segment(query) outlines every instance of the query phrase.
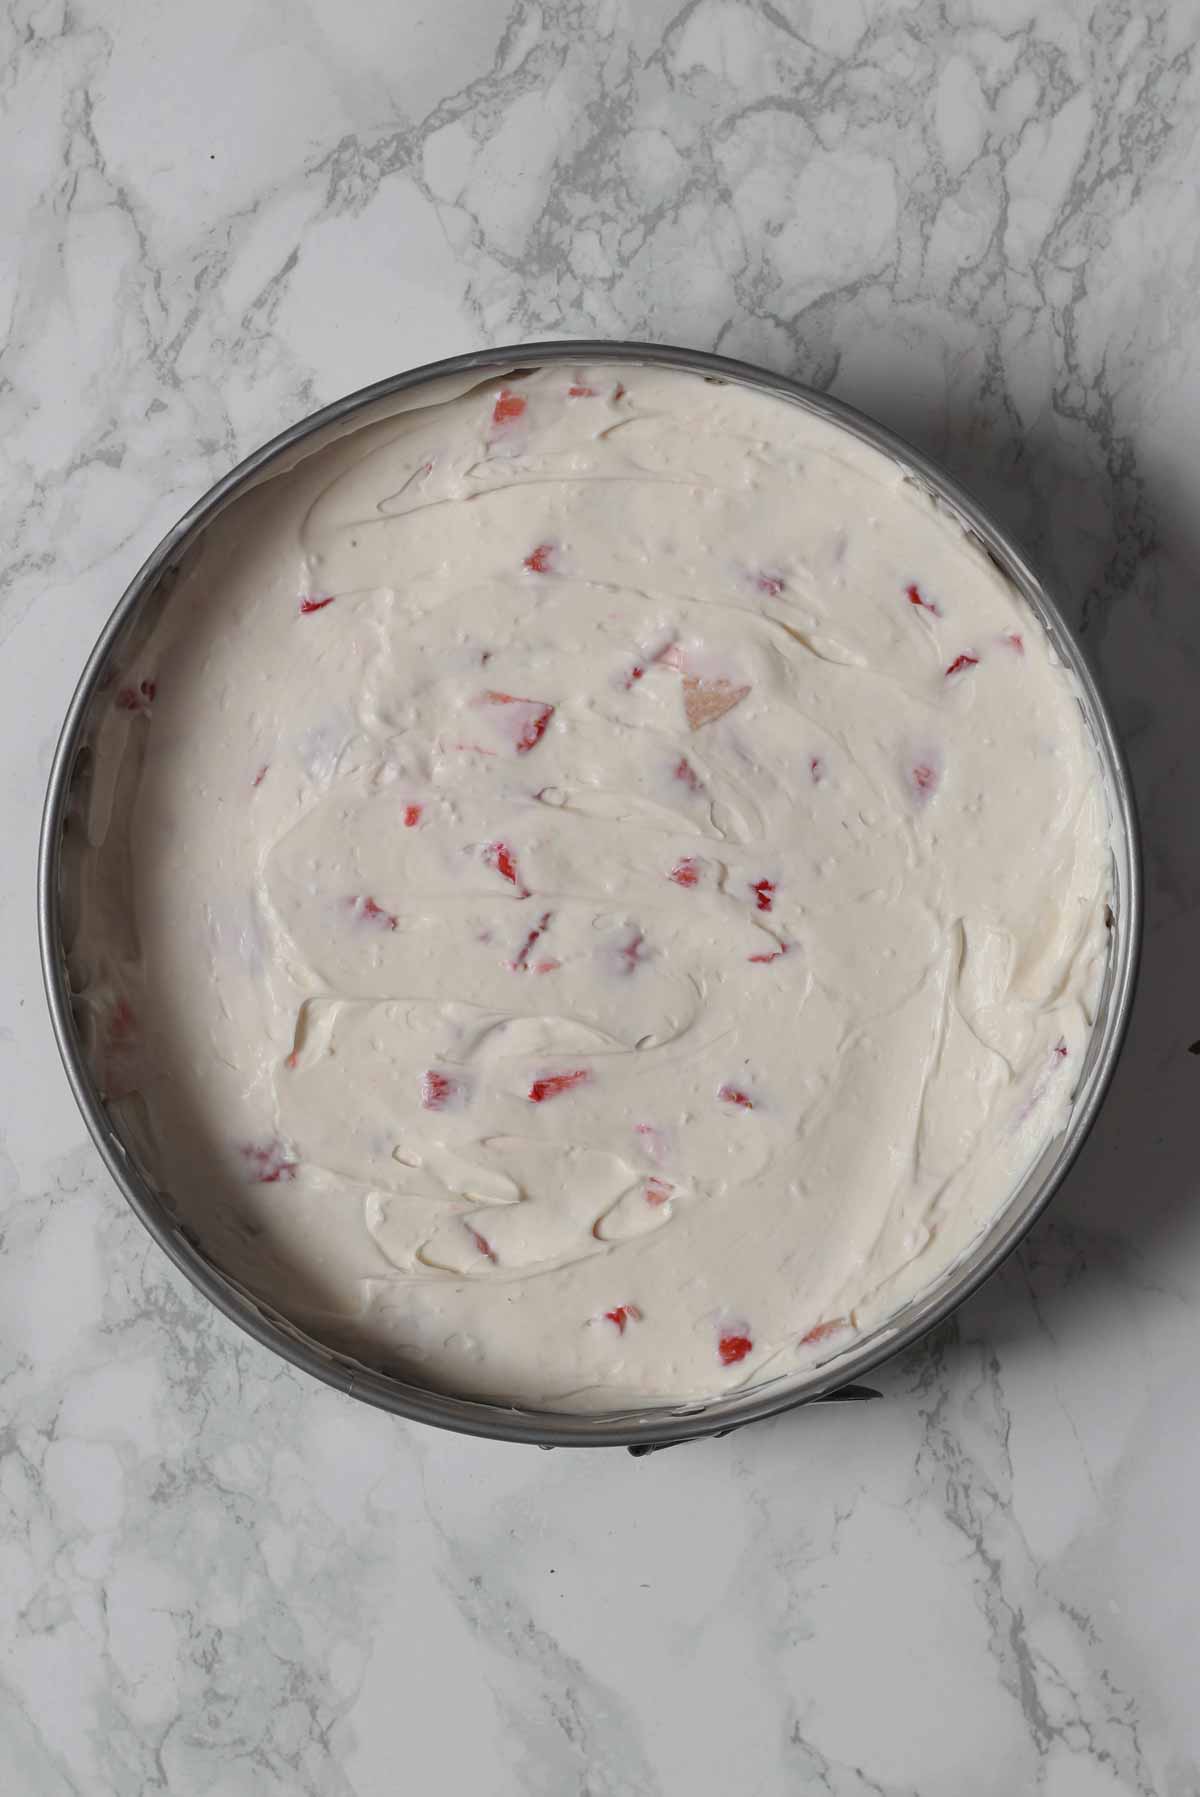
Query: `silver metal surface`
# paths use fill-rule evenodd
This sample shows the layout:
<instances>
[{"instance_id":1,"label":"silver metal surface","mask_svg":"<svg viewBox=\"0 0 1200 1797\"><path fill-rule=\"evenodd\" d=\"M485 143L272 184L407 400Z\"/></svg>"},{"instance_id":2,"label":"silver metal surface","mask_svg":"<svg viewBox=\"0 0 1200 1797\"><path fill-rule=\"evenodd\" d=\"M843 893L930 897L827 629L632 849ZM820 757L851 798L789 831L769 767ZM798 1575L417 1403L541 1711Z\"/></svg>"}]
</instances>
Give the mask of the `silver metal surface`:
<instances>
[{"instance_id":1,"label":"silver metal surface","mask_svg":"<svg viewBox=\"0 0 1200 1797\"><path fill-rule=\"evenodd\" d=\"M1141 937L1140 848L1133 797L1124 759L1090 669L1051 598L1017 549L956 483L890 432L838 401L755 367L699 352L647 345L584 341L525 345L468 354L407 372L350 395L285 431L233 469L179 521L133 579L92 651L71 702L53 763L43 818L38 873L39 928L44 980L53 1026L71 1087L101 1156L135 1212L172 1261L225 1315L290 1363L350 1395L418 1421L474 1435L551 1446L623 1445L639 1452L733 1429L804 1402L869 1394L853 1384L941 1321L1000 1264L1031 1226L1067 1174L1094 1120L1116 1064L1132 1004ZM883 1327L809 1374L773 1381L704 1405L578 1416L514 1409L436 1394L361 1365L313 1340L231 1281L203 1255L140 1170L113 1123L87 1063L73 1009L64 942L65 859L72 791L83 770L96 699L138 623L163 600L183 552L228 504L275 466L285 468L313 439L430 380L476 372L481 379L554 362L667 366L754 388L791 402L841 426L888 456L964 525L1028 602L1079 683L1082 704L1108 783L1113 819L1114 858L1109 960L1101 1002L1068 1126L1043 1152L1005 1208L966 1256Z\"/></svg>"}]
</instances>

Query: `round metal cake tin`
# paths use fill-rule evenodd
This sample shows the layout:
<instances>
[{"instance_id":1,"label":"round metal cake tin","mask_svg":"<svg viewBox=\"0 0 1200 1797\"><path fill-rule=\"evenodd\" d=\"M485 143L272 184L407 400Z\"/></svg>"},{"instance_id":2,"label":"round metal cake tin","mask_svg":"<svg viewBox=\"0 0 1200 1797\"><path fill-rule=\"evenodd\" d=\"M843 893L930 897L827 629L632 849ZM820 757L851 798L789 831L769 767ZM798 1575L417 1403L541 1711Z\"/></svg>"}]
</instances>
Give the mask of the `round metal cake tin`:
<instances>
[{"instance_id":1,"label":"round metal cake tin","mask_svg":"<svg viewBox=\"0 0 1200 1797\"><path fill-rule=\"evenodd\" d=\"M1087 662L1045 587L1018 549L955 482L903 441L848 405L765 370L703 352L635 343L560 341L473 352L402 373L345 397L278 435L224 476L169 532L131 582L92 651L70 704L53 762L43 818L38 873L39 932L45 986L53 1027L73 1093L101 1155L132 1208L162 1249L197 1289L252 1337L297 1367L349 1395L417 1421L477 1436L549 1446L625 1446L638 1453L697 1437L719 1434L813 1400L870 1395L855 1383L943 1320L1002 1262L1038 1217L1069 1170L1098 1113L1124 1038L1135 987L1142 922L1139 834L1129 776L1112 724ZM959 522L1024 597L1078 683L1080 700L1107 785L1112 828L1113 861L1108 960L1099 1007L1068 1124L1045 1148L1009 1201L964 1257L881 1327L809 1373L770 1381L706 1403L589 1415L536 1411L439 1394L363 1365L324 1346L231 1280L201 1252L118 1130L87 1062L73 1006L64 917L64 853L77 783L86 780L87 749L102 694L146 611L162 601L187 550L219 513L251 485L303 458L321 437L341 434L427 382L476 373L481 381L553 362L660 366L750 387L817 414L882 452Z\"/></svg>"}]
</instances>

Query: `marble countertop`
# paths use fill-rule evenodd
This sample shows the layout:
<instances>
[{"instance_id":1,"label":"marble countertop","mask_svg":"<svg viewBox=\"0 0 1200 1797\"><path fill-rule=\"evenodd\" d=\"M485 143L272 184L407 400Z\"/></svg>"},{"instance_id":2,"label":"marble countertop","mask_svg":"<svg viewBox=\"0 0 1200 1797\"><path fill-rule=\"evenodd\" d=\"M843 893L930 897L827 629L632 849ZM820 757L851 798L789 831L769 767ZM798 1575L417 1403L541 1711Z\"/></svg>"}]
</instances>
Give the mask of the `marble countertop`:
<instances>
[{"instance_id":1,"label":"marble countertop","mask_svg":"<svg viewBox=\"0 0 1200 1797\"><path fill-rule=\"evenodd\" d=\"M1200 838L1195 686L1200 670L1200 11L1193 0L953 0L939 7L868 0L238 0L12 0L0 20L4 223L0 643L0 1111L0 1785L14 1797L291 1797L477 1791L489 1797L862 1796L1192 1797L1199 1791L1200 1175L1193 1146L1200 1107ZM476 1444L398 1422L313 1385L234 1331L178 1278L129 1213L84 1136L49 1035L36 963L33 886L36 823L58 723L88 646L133 570L179 513L242 453L317 405L398 368L484 343L591 333L681 342L762 361L855 401L948 465L1018 535L1057 585L1101 672L1132 760L1147 835L1148 939L1132 1035L1107 1108L1077 1170L1021 1252L948 1325L881 1376L883 1403L823 1408L647 1459Z\"/></svg>"}]
</instances>

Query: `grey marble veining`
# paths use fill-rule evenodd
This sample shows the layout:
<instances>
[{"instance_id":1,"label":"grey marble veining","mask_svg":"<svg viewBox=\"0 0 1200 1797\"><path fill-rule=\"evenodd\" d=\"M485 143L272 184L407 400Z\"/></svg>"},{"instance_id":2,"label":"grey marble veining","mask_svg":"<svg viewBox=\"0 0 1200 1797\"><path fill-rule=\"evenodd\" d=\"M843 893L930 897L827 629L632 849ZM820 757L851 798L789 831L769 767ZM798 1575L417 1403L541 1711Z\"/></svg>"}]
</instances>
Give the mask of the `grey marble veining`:
<instances>
[{"instance_id":1,"label":"grey marble veining","mask_svg":"<svg viewBox=\"0 0 1200 1797\"><path fill-rule=\"evenodd\" d=\"M890 5L868 0L401 0L11 1L0 18L1 263L0 801L5 847L0 878L0 1785L17 1796L386 1797L401 1789L517 1795L983 1797L1199 1793L1200 1182L1193 1145L1200 1106L1200 830L1195 688L1200 668L1200 5L976 0ZM1024 542L1052 578L1096 659L1131 755L1147 836L1150 932L1131 1040L1109 1103L1079 1166L1024 1250L938 1334L884 1374L885 1403L813 1411L647 1460L480 1445L405 1426L311 1385L230 1329L173 1274L114 1192L75 1115L43 1015L31 915L35 828L54 736L87 645L145 552L212 478L287 421L385 372L485 342L582 333L712 346L798 374L861 405L945 462Z\"/></svg>"}]
</instances>

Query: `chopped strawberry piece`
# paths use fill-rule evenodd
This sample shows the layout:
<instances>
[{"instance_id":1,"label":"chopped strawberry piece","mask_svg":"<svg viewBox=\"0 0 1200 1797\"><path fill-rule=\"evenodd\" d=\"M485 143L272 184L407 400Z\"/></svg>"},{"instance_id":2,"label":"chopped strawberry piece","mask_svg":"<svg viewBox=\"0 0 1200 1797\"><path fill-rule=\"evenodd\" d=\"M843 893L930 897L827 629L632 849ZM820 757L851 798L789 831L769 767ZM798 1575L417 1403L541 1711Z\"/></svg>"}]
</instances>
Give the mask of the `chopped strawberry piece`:
<instances>
[{"instance_id":1,"label":"chopped strawberry piece","mask_svg":"<svg viewBox=\"0 0 1200 1797\"><path fill-rule=\"evenodd\" d=\"M664 1158L665 1144L662 1130L656 1125L644 1122L634 1124L634 1133L642 1139L642 1144L651 1158L661 1165Z\"/></svg>"},{"instance_id":2,"label":"chopped strawberry piece","mask_svg":"<svg viewBox=\"0 0 1200 1797\"><path fill-rule=\"evenodd\" d=\"M381 908L374 899L369 896L349 896L344 902L358 917L372 924L377 924L390 931L395 931L398 927L398 917Z\"/></svg>"},{"instance_id":3,"label":"chopped strawberry piece","mask_svg":"<svg viewBox=\"0 0 1200 1797\"><path fill-rule=\"evenodd\" d=\"M405 806L403 816L403 823L406 828L413 828L419 825L422 816L423 806L418 803L410 803Z\"/></svg>"},{"instance_id":4,"label":"chopped strawberry piece","mask_svg":"<svg viewBox=\"0 0 1200 1797\"><path fill-rule=\"evenodd\" d=\"M1024 654L1023 636L1017 632L1012 632L1005 635L1002 639L1005 644L1018 654Z\"/></svg>"},{"instance_id":5,"label":"chopped strawberry piece","mask_svg":"<svg viewBox=\"0 0 1200 1797\"><path fill-rule=\"evenodd\" d=\"M694 888L698 883L700 876L696 860L690 856L681 859L669 873L668 878L675 883L686 888Z\"/></svg>"},{"instance_id":6,"label":"chopped strawberry piece","mask_svg":"<svg viewBox=\"0 0 1200 1797\"><path fill-rule=\"evenodd\" d=\"M568 390L569 396L574 398L583 397L591 397L595 396L595 390L589 386L579 385L572 385Z\"/></svg>"},{"instance_id":7,"label":"chopped strawberry piece","mask_svg":"<svg viewBox=\"0 0 1200 1797\"><path fill-rule=\"evenodd\" d=\"M723 1365L728 1366L736 1364L742 1360L751 1352L753 1344L751 1338L745 1334L729 1333L721 1336L718 1345L719 1357Z\"/></svg>"},{"instance_id":8,"label":"chopped strawberry piece","mask_svg":"<svg viewBox=\"0 0 1200 1797\"><path fill-rule=\"evenodd\" d=\"M108 1047L115 1049L127 1046L136 1029L136 1019L135 1014L127 999L121 997L116 1003L108 1021L107 1036Z\"/></svg>"},{"instance_id":9,"label":"chopped strawberry piece","mask_svg":"<svg viewBox=\"0 0 1200 1797\"><path fill-rule=\"evenodd\" d=\"M442 1110L462 1092L458 1081L436 1070L428 1070L422 1076L420 1086L420 1101L423 1108L430 1110Z\"/></svg>"},{"instance_id":10,"label":"chopped strawberry piece","mask_svg":"<svg viewBox=\"0 0 1200 1797\"><path fill-rule=\"evenodd\" d=\"M749 685L736 686L726 678L706 680L686 674L683 680L685 714L690 730L695 731L712 722L719 720L742 701L751 690Z\"/></svg>"},{"instance_id":11,"label":"chopped strawberry piece","mask_svg":"<svg viewBox=\"0 0 1200 1797\"><path fill-rule=\"evenodd\" d=\"M552 919L552 912L548 911L541 916L538 922L529 932L516 957L506 964L510 971L529 971L529 957L532 950L549 926ZM558 963L539 963L536 971L548 971Z\"/></svg>"},{"instance_id":12,"label":"chopped strawberry piece","mask_svg":"<svg viewBox=\"0 0 1200 1797\"><path fill-rule=\"evenodd\" d=\"M1069 1053L1068 1047L1065 1039L1060 1038L1053 1051L1056 1059L1063 1060L1067 1058Z\"/></svg>"},{"instance_id":13,"label":"chopped strawberry piece","mask_svg":"<svg viewBox=\"0 0 1200 1797\"><path fill-rule=\"evenodd\" d=\"M555 706L538 700L515 696L507 693L490 690L483 693L481 703L506 706L514 705L528 708L528 716L521 722L515 741L517 753L527 753L539 744L555 711Z\"/></svg>"},{"instance_id":14,"label":"chopped strawberry piece","mask_svg":"<svg viewBox=\"0 0 1200 1797\"><path fill-rule=\"evenodd\" d=\"M909 602L914 606L928 611L937 616L942 615L936 602L924 598L916 584L910 584L905 590Z\"/></svg>"},{"instance_id":15,"label":"chopped strawberry piece","mask_svg":"<svg viewBox=\"0 0 1200 1797\"><path fill-rule=\"evenodd\" d=\"M628 1322L641 1320L642 1314L639 1308L633 1304L621 1304L604 1313L605 1319L613 1323L621 1334L624 1334Z\"/></svg>"},{"instance_id":16,"label":"chopped strawberry piece","mask_svg":"<svg viewBox=\"0 0 1200 1797\"><path fill-rule=\"evenodd\" d=\"M535 974L542 975L558 970L561 966L561 962L555 959L544 959L533 964L532 970Z\"/></svg>"},{"instance_id":17,"label":"chopped strawberry piece","mask_svg":"<svg viewBox=\"0 0 1200 1797\"><path fill-rule=\"evenodd\" d=\"M156 694L156 684L152 679L141 680L137 689L128 686L120 689L115 696L114 704L120 709L132 712L148 712Z\"/></svg>"},{"instance_id":18,"label":"chopped strawberry piece","mask_svg":"<svg viewBox=\"0 0 1200 1797\"><path fill-rule=\"evenodd\" d=\"M614 402L619 401L626 395L626 389L623 383L618 381L613 390L612 397Z\"/></svg>"},{"instance_id":19,"label":"chopped strawberry piece","mask_svg":"<svg viewBox=\"0 0 1200 1797\"><path fill-rule=\"evenodd\" d=\"M686 757L681 756L674 769L674 778L681 782L693 793L701 793L704 789L704 783L689 762Z\"/></svg>"},{"instance_id":20,"label":"chopped strawberry piece","mask_svg":"<svg viewBox=\"0 0 1200 1797\"><path fill-rule=\"evenodd\" d=\"M823 759L818 756L812 756L809 763L811 780L814 785L822 783L825 776L825 769Z\"/></svg>"},{"instance_id":21,"label":"chopped strawberry piece","mask_svg":"<svg viewBox=\"0 0 1200 1797\"><path fill-rule=\"evenodd\" d=\"M635 972L643 956L644 936L641 931L636 931L629 942L620 949L620 954L623 965L623 970L630 975Z\"/></svg>"},{"instance_id":22,"label":"chopped strawberry piece","mask_svg":"<svg viewBox=\"0 0 1200 1797\"><path fill-rule=\"evenodd\" d=\"M257 789L262 783L268 771L269 764L263 764L258 770L252 783L252 788Z\"/></svg>"},{"instance_id":23,"label":"chopped strawberry piece","mask_svg":"<svg viewBox=\"0 0 1200 1797\"><path fill-rule=\"evenodd\" d=\"M250 1168L253 1182L270 1184L294 1180L299 1163L289 1159L281 1143L276 1139L261 1145L250 1143L241 1145L241 1151Z\"/></svg>"},{"instance_id":24,"label":"chopped strawberry piece","mask_svg":"<svg viewBox=\"0 0 1200 1797\"><path fill-rule=\"evenodd\" d=\"M757 589L769 596L777 596L785 590L787 581L780 575L761 571L756 578Z\"/></svg>"},{"instance_id":25,"label":"chopped strawberry piece","mask_svg":"<svg viewBox=\"0 0 1200 1797\"><path fill-rule=\"evenodd\" d=\"M497 841L484 846L483 857L486 865L498 872L504 879L518 888L522 898L529 897L529 892L520 878L515 857L509 846L503 842Z\"/></svg>"},{"instance_id":26,"label":"chopped strawberry piece","mask_svg":"<svg viewBox=\"0 0 1200 1797\"><path fill-rule=\"evenodd\" d=\"M673 1191L673 1185L655 1176L651 1176L645 1182L644 1193L647 1204L655 1208L660 1207L668 1201Z\"/></svg>"},{"instance_id":27,"label":"chopped strawberry piece","mask_svg":"<svg viewBox=\"0 0 1200 1797\"><path fill-rule=\"evenodd\" d=\"M758 954L753 954L748 957L748 961L753 964L769 964L785 956L788 952L787 943L781 943L779 947L772 952L766 952Z\"/></svg>"},{"instance_id":28,"label":"chopped strawberry piece","mask_svg":"<svg viewBox=\"0 0 1200 1797\"><path fill-rule=\"evenodd\" d=\"M579 1069L566 1073L545 1076L534 1081L531 1085L527 1094L529 1101L537 1104L557 1096L589 1080L591 1076L587 1070Z\"/></svg>"},{"instance_id":29,"label":"chopped strawberry piece","mask_svg":"<svg viewBox=\"0 0 1200 1797\"><path fill-rule=\"evenodd\" d=\"M754 1109L752 1100L743 1090L727 1083L720 1087L717 1095L720 1101L749 1110Z\"/></svg>"},{"instance_id":30,"label":"chopped strawberry piece","mask_svg":"<svg viewBox=\"0 0 1200 1797\"><path fill-rule=\"evenodd\" d=\"M306 615L318 612L334 602L337 595L332 595L318 599L306 598L301 600L299 607L299 615Z\"/></svg>"},{"instance_id":31,"label":"chopped strawberry piece","mask_svg":"<svg viewBox=\"0 0 1200 1797\"><path fill-rule=\"evenodd\" d=\"M840 1332L848 1326L846 1319L840 1318L819 1323L807 1331L800 1339L802 1345L811 1345L819 1343Z\"/></svg>"},{"instance_id":32,"label":"chopped strawberry piece","mask_svg":"<svg viewBox=\"0 0 1200 1797\"><path fill-rule=\"evenodd\" d=\"M912 783L918 795L926 795L936 788L938 779L937 770L928 763L921 762L914 765L911 770Z\"/></svg>"},{"instance_id":33,"label":"chopped strawberry piece","mask_svg":"<svg viewBox=\"0 0 1200 1797\"><path fill-rule=\"evenodd\" d=\"M552 544L543 543L536 546L524 559L523 565L528 572L544 574L551 572L553 568L555 549Z\"/></svg>"},{"instance_id":34,"label":"chopped strawberry piece","mask_svg":"<svg viewBox=\"0 0 1200 1797\"><path fill-rule=\"evenodd\" d=\"M674 639L669 639L656 650L643 652L643 659L633 665L626 677L624 683L627 690L642 679L650 666L662 665L678 670L682 664L678 645Z\"/></svg>"},{"instance_id":35,"label":"chopped strawberry piece","mask_svg":"<svg viewBox=\"0 0 1200 1797\"><path fill-rule=\"evenodd\" d=\"M501 425L511 422L522 416L525 412L527 403L525 398L507 388L502 388L497 395L493 408L492 419L494 424Z\"/></svg>"},{"instance_id":36,"label":"chopped strawberry piece","mask_svg":"<svg viewBox=\"0 0 1200 1797\"><path fill-rule=\"evenodd\" d=\"M957 656L945 670L945 677L949 678L970 668L978 665L979 658L970 652L964 652Z\"/></svg>"},{"instance_id":37,"label":"chopped strawberry piece","mask_svg":"<svg viewBox=\"0 0 1200 1797\"><path fill-rule=\"evenodd\" d=\"M104 1052L104 1082L107 1097L115 1099L128 1096L137 1086L139 1075L139 1034L136 1016L128 1000L122 997L116 1001L106 1021L103 1040Z\"/></svg>"},{"instance_id":38,"label":"chopped strawberry piece","mask_svg":"<svg viewBox=\"0 0 1200 1797\"><path fill-rule=\"evenodd\" d=\"M761 912L771 912L773 903L773 898L776 888L776 883L766 878L750 884L750 890L755 894L756 902L756 908Z\"/></svg>"},{"instance_id":39,"label":"chopped strawberry piece","mask_svg":"<svg viewBox=\"0 0 1200 1797\"><path fill-rule=\"evenodd\" d=\"M481 1255L493 1264L498 1264L498 1257L494 1249L484 1236L471 1225L467 1223L466 1228L473 1239Z\"/></svg>"}]
</instances>

